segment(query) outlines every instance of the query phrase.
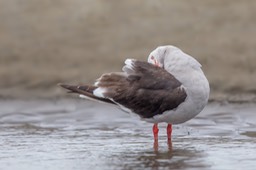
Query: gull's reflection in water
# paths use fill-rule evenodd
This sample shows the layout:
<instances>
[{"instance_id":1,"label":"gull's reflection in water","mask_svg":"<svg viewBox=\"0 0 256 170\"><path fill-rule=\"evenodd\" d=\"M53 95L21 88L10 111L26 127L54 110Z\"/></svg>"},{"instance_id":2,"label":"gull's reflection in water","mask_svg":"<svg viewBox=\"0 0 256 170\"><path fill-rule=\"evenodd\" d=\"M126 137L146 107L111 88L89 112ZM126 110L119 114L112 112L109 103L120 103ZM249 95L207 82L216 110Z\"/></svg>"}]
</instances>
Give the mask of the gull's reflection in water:
<instances>
[{"instance_id":1,"label":"gull's reflection in water","mask_svg":"<svg viewBox=\"0 0 256 170\"><path fill-rule=\"evenodd\" d=\"M186 149L175 149L171 146L172 142L168 141L169 150L167 149L163 149L166 151L162 151L162 147L161 145L161 149L157 150L159 146L157 145L158 141L154 141L154 149L153 151L149 151L133 153L123 153L122 156L126 161L126 164L118 165L120 166L124 169L148 169L146 168L155 169L183 169L197 169L210 167L202 160L205 155L201 152L196 150Z\"/></svg>"},{"instance_id":2,"label":"gull's reflection in water","mask_svg":"<svg viewBox=\"0 0 256 170\"><path fill-rule=\"evenodd\" d=\"M167 140L167 145L169 152L172 152L173 146L172 145L172 141L169 137ZM153 147L155 152L158 152L159 147L158 140L154 140Z\"/></svg>"},{"instance_id":3,"label":"gull's reflection in water","mask_svg":"<svg viewBox=\"0 0 256 170\"><path fill-rule=\"evenodd\" d=\"M154 140L153 147L155 152L158 152L159 147L158 140Z\"/></svg>"},{"instance_id":4,"label":"gull's reflection in water","mask_svg":"<svg viewBox=\"0 0 256 170\"><path fill-rule=\"evenodd\" d=\"M169 138L168 137L167 144L169 152L172 152L173 148L172 144L172 140Z\"/></svg>"}]
</instances>

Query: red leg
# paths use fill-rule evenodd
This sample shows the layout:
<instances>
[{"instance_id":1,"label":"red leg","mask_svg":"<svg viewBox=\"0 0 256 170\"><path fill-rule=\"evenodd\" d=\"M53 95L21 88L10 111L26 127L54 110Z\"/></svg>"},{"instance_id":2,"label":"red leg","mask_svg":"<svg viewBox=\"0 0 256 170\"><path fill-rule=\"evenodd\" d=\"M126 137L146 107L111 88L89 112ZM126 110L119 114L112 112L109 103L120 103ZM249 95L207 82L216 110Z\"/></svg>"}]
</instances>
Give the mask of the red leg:
<instances>
[{"instance_id":1,"label":"red leg","mask_svg":"<svg viewBox=\"0 0 256 170\"><path fill-rule=\"evenodd\" d=\"M154 149L156 153L158 150L158 133L159 129L158 128L158 124L154 124L153 127L154 141Z\"/></svg>"},{"instance_id":2,"label":"red leg","mask_svg":"<svg viewBox=\"0 0 256 170\"><path fill-rule=\"evenodd\" d=\"M158 139L158 133L159 129L158 128L158 124L157 123L153 125L153 129L154 139L156 142Z\"/></svg>"},{"instance_id":3,"label":"red leg","mask_svg":"<svg viewBox=\"0 0 256 170\"><path fill-rule=\"evenodd\" d=\"M169 151L172 151L172 124L168 124L167 127L167 142Z\"/></svg>"},{"instance_id":4,"label":"red leg","mask_svg":"<svg viewBox=\"0 0 256 170\"><path fill-rule=\"evenodd\" d=\"M167 136L168 140L171 140L172 136L172 124L168 124L167 127Z\"/></svg>"}]
</instances>

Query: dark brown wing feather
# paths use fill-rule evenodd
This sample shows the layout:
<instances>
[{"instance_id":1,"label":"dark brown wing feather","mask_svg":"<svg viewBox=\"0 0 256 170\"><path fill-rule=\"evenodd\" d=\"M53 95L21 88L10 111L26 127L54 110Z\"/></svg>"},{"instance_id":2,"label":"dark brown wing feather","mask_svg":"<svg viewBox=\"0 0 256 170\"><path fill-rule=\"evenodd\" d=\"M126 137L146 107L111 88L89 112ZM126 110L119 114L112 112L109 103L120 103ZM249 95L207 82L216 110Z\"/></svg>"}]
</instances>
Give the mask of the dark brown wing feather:
<instances>
[{"instance_id":1,"label":"dark brown wing feather","mask_svg":"<svg viewBox=\"0 0 256 170\"><path fill-rule=\"evenodd\" d=\"M99 87L103 87L107 89L107 92L105 93L105 97L113 99L116 103L120 104L125 107L144 118L150 118L158 114L162 114L165 110L171 110L177 108L179 104L183 102L186 98L186 93L184 89L180 88L181 84L175 77L163 69L148 63L139 61L134 61L132 70L124 69L128 75L125 76L123 73L115 73L107 74L103 75L98 84Z\"/></svg>"},{"instance_id":2,"label":"dark brown wing feather","mask_svg":"<svg viewBox=\"0 0 256 170\"><path fill-rule=\"evenodd\" d=\"M91 98L113 104L117 103L129 109L144 118L150 118L156 115L161 114L165 111L174 109L178 107L181 103L185 101L187 95L185 91L181 86L182 84L172 75L165 70L149 63L135 60L134 60L132 69L128 67L124 66L124 72L116 73L111 73L105 74L100 77L97 82L97 86L90 86L86 85L80 86L59 85L75 93L82 94ZM93 95L93 91L100 86L105 89L104 98L98 97Z\"/></svg>"}]
</instances>

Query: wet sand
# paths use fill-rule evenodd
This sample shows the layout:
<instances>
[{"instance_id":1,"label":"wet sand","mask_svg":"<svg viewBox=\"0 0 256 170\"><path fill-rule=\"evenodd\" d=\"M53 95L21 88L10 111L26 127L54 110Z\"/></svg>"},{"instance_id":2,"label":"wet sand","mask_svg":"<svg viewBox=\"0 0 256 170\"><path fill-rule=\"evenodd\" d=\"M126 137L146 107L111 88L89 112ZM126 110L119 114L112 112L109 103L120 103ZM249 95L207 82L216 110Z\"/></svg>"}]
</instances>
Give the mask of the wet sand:
<instances>
[{"instance_id":1,"label":"wet sand","mask_svg":"<svg viewBox=\"0 0 256 170\"><path fill-rule=\"evenodd\" d=\"M0 101L0 143L1 147L0 158L0 169L10 170L17 169L34 169L38 170L43 169L120 169L173 169L198 170L207 169L222 170L245 169L247 170L254 169L256 165L256 156L255 152L256 148L256 104L252 103L235 104L223 103L210 103L203 112L194 119L184 124L175 126L173 133L172 149L168 149L165 132L166 124L160 124L158 152L153 149L153 136L151 132L151 124L140 121L136 116L132 116L110 106L83 100L67 99L60 100L4 100Z\"/></svg>"},{"instance_id":2,"label":"wet sand","mask_svg":"<svg viewBox=\"0 0 256 170\"><path fill-rule=\"evenodd\" d=\"M39 97L44 96L51 97L64 94L56 87L56 83L92 83L104 72L120 71L126 58L134 58L142 60L146 60L150 52L158 46L170 44L177 46L197 59L202 65L211 85L211 93L225 93L225 97L235 93L256 94L256 81L255 77L256 71L256 37L256 24L255 20L256 12L256 1L248 0L208 0L180 1L176 0L146 1L129 0L131 1L73 0L50 1L18 0L0 0L0 97Z\"/></svg>"}]
</instances>

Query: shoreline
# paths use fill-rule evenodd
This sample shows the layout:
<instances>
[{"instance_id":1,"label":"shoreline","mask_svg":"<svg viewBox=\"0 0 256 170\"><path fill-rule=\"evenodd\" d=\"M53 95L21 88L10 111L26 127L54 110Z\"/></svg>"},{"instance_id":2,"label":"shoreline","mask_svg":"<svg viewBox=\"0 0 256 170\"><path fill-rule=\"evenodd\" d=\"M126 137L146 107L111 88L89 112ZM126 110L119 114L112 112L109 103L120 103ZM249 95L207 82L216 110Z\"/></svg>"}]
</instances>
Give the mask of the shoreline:
<instances>
[{"instance_id":1,"label":"shoreline","mask_svg":"<svg viewBox=\"0 0 256 170\"><path fill-rule=\"evenodd\" d=\"M0 100L28 100L26 101L35 100L62 100L69 99L80 100L80 98L75 94L69 94L65 92L67 91L60 89L56 90L51 90L47 91L41 90L22 91L17 91L14 93L0 93ZM252 93L229 94L227 93L211 93L210 96L208 103L235 103L239 104L246 103L256 103L256 94Z\"/></svg>"}]
</instances>

